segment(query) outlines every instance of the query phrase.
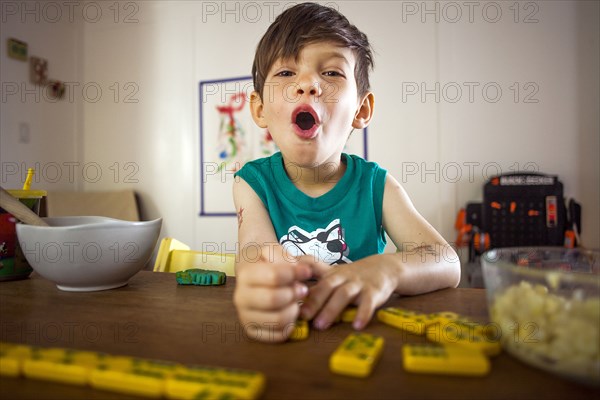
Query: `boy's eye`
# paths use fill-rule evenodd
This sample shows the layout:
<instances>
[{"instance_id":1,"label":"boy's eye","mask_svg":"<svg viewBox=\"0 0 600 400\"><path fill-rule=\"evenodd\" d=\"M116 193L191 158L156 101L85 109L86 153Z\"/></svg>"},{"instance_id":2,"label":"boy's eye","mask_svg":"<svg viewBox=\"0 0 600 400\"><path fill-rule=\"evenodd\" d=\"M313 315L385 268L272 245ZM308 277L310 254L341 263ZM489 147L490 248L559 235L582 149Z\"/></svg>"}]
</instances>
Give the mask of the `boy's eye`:
<instances>
[{"instance_id":1,"label":"boy's eye","mask_svg":"<svg viewBox=\"0 0 600 400\"><path fill-rule=\"evenodd\" d=\"M344 75L336 71L327 71L322 74L329 77L343 77Z\"/></svg>"},{"instance_id":2,"label":"boy's eye","mask_svg":"<svg viewBox=\"0 0 600 400\"><path fill-rule=\"evenodd\" d=\"M289 77L293 76L293 72L292 72L288 70L283 70L285 71L281 71L275 74L275 76Z\"/></svg>"}]
</instances>

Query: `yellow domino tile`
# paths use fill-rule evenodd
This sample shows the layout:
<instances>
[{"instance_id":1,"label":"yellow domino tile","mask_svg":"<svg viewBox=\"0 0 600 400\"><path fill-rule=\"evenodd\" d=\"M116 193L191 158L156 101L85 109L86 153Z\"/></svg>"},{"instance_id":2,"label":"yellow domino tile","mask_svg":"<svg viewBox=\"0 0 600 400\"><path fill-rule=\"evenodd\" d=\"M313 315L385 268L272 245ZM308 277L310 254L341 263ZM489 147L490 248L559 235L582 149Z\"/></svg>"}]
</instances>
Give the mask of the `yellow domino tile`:
<instances>
[{"instance_id":1,"label":"yellow domino tile","mask_svg":"<svg viewBox=\"0 0 600 400\"><path fill-rule=\"evenodd\" d=\"M425 320L425 324L428 326L436 324L440 324L443 325L461 319L460 315L454 312L446 311L442 311L444 312L439 312L435 313L427 314Z\"/></svg>"},{"instance_id":2,"label":"yellow domino tile","mask_svg":"<svg viewBox=\"0 0 600 400\"><path fill-rule=\"evenodd\" d=\"M309 329L308 322L305 320L297 320L291 333L289 339L293 341L298 341L307 339L309 335Z\"/></svg>"},{"instance_id":3,"label":"yellow domino tile","mask_svg":"<svg viewBox=\"0 0 600 400\"><path fill-rule=\"evenodd\" d=\"M6 351L11 348L13 348L18 345L15 345L17 344L1 341L0 342L0 352Z\"/></svg>"},{"instance_id":4,"label":"yellow domino tile","mask_svg":"<svg viewBox=\"0 0 600 400\"><path fill-rule=\"evenodd\" d=\"M419 344L405 344L402 349L404 366L405 370L414 373L471 376L483 376L489 373L490 369L490 365L489 361L481 352L463 347L451 345L444 345L433 343L421 343Z\"/></svg>"},{"instance_id":5,"label":"yellow domino tile","mask_svg":"<svg viewBox=\"0 0 600 400\"><path fill-rule=\"evenodd\" d=\"M216 391L212 389L205 388L198 392L193 395L193 397L189 397L189 399L198 400L231 400L238 399L234 393L223 391Z\"/></svg>"},{"instance_id":6,"label":"yellow domino tile","mask_svg":"<svg viewBox=\"0 0 600 400\"><path fill-rule=\"evenodd\" d=\"M4 350L3 350L6 354L9 357L22 360L30 358L34 352L34 348L30 346L26 345L18 344L8 345L3 346Z\"/></svg>"},{"instance_id":7,"label":"yellow domino tile","mask_svg":"<svg viewBox=\"0 0 600 400\"><path fill-rule=\"evenodd\" d=\"M31 354L30 358L24 360L23 365L23 372L26 377L30 378L47 380L76 385L84 385L88 382L91 372L97 366L104 355L95 352L74 350L61 348L33 348Z\"/></svg>"},{"instance_id":8,"label":"yellow domino tile","mask_svg":"<svg viewBox=\"0 0 600 400\"><path fill-rule=\"evenodd\" d=\"M92 387L99 389L123 393L143 396L157 398L161 397L164 390L167 374L161 372L136 369L124 370L114 370L108 369L102 365L91 372L89 381Z\"/></svg>"},{"instance_id":9,"label":"yellow domino tile","mask_svg":"<svg viewBox=\"0 0 600 400\"><path fill-rule=\"evenodd\" d=\"M97 367L107 356L106 354L88 351L71 350L67 350L65 356L65 360L67 360L73 364L84 367L88 369L93 369Z\"/></svg>"},{"instance_id":10,"label":"yellow domino tile","mask_svg":"<svg viewBox=\"0 0 600 400\"><path fill-rule=\"evenodd\" d=\"M426 337L433 342L466 347L479 351L488 356L495 356L501 352L501 346L499 341L491 338L484 332L474 330L467 326L453 323L449 323L444 325L439 324L427 327Z\"/></svg>"},{"instance_id":11,"label":"yellow domino tile","mask_svg":"<svg viewBox=\"0 0 600 400\"><path fill-rule=\"evenodd\" d=\"M37 347L30 346L26 345L17 345L13 348L9 349L9 353L14 355L22 359L26 359L31 358L34 352Z\"/></svg>"},{"instance_id":12,"label":"yellow domino tile","mask_svg":"<svg viewBox=\"0 0 600 400\"><path fill-rule=\"evenodd\" d=\"M50 361L54 360L59 361L64 359L68 352L68 350L63 348L51 348L33 347L32 358L41 359Z\"/></svg>"},{"instance_id":13,"label":"yellow domino tile","mask_svg":"<svg viewBox=\"0 0 600 400\"><path fill-rule=\"evenodd\" d=\"M0 375L13 377L17 377L21 374L22 364L22 360L8 356L7 357L6 353L0 350Z\"/></svg>"},{"instance_id":14,"label":"yellow domino tile","mask_svg":"<svg viewBox=\"0 0 600 400\"><path fill-rule=\"evenodd\" d=\"M480 324L480 323L472 321L466 318L462 318L448 323L455 326L463 331L477 334L486 336L490 338L497 334L496 330L491 328L489 325Z\"/></svg>"},{"instance_id":15,"label":"yellow domino tile","mask_svg":"<svg viewBox=\"0 0 600 400\"><path fill-rule=\"evenodd\" d=\"M132 368L135 369L163 373L168 376L174 374L178 371L185 367L178 363L167 361L153 360L134 358L132 364Z\"/></svg>"},{"instance_id":16,"label":"yellow domino tile","mask_svg":"<svg viewBox=\"0 0 600 400\"><path fill-rule=\"evenodd\" d=\"M99 367L105 370L113 370L124 371L132 369L136 359L133 357L121 356L107 355L99 360Z\"/></svg>"},{"instance_id":17,"label":"yellow domino tile","mask_svg":"<svg viewBox=\"0 0 600 400\"><path fill-rule=\"evenodd\" d=\"M226 369L222 368L220 374L221 380L218 380L214 383L223 386L231 386L226 383L229 381L241 381L245 384L236 391L232 388L221 388L222 393L226 393L230 391L236 394L237 397L244 399L257 399L263 392L265 387L266 381L264 374L256 371L233 369Z\"/></svg>"},{"instance_id":18,"label":"yellow domino tile","mask_svg":"<svg viewBox=\"0 0 600 400\"><path fill-rule=\"evenodd\" d=\"M374 367L380 356L384 345L384 338L366 333L352 333L347 337L331 356L329 365L331 371L335 373L357 377L365 377L369 375Z\"/></svg>"},{"instance_id":19,"label":"yellow domino tile","mask_svg":"<svg viewBox=\"0 0 600 400\"><path fill-rule=\"evenodd\" d=\"M124 356L116 356L104 354L98 354L98 365L105 369L121 371L129 371L133 369L164 373L167 374L173 374L178 370L183 367L183 365L168 361L153 360Z\"/></svg>"},{"instance_id":20,"label":"yellow domino tile","mask_svg":"<svg viewBox=\"0 0 600 400\"><path fill-rule=\"evenodd\" d=\"M418 313L412 311L393 307L389 307L378 310L377 317L380 321L387 324L414 334L421 335L425 334L427 315Z\"/></svg>"},{"instance_id":21,"label":"yellow domino tile","mask_svg":"<svg viewBox=\"0 0 600 400\"><path fill-rule=\"evenodd\" d=\"M167 378L165 388L165 393L168 398L185 400L198 398L200 393L204 393L203 396L211 395L214 397L201 397L204 398L225 398L229 395L236 399L249 400L258 398L263 392L265 383L265 379L263 374L251 371L235 371L223 369L217 369L212 372L204 370L196 371L192 370L184 371Z\"/></svg>"},{"instance_id":22,"label":"yellow domino tile","mask_svg":"<svg viewBox=\"0 0 600 400\"><path fill-rule=\"evenodd\" d=\"M341 315L340 318L342 322L352 323L356 317L357 309L356 307L349 307L344 310Z\"/></svg>"},{"instance_id":23,"label":"yellow domino tile","mask_svg":"<svg viewBox=\"0 0 600 400\"><path fill-rule=\"evenodd\" d=\"M473 321L469 318L450 311L445 311L443 312L427 314L426 325L428 327L438 324L442 327L446 325L455 325L463 331L467 330L471 332L489 337L497 334L496 330L491 328L487 325L481 324L477 322Z\"/></svg>"},{"instance_id":24,"label":"yellow domino tile","mask_svg":"<svg viewBox=\"0 0 600 400\"><path fill-rule=\"evenodd\" d=\"M222 386L221 390L224 394L229 390L236 392L238 396L244 399L251 399L258 398L262 393L264 389L266 380L264 374L256 371L237 369L217 368L219 379L214 380L213 383L218 386ZM236 385L231 385L230 382L240 382L238 381L244 382L237 391L234 390Z\"/></svg>"},{"instance_id":25,"label":"yellow domino tile","mask_svg":"<svg viewBox=\"0 0 600 400\"><path fill-rule=\"evenodd\" d=\"M189 375L197 377L203 377L209 379L214 379L222 375L223 371L228 369L219 367L201 366L195 365L190 366L186 366L175 373L178 374Z\"/></svg>"},{"instance_id":26,"label":"yellow domino tile","mask_svg":"<svg viewBox=\"0 0 600 400\"><path fill-rule=\"evenodd\" d=\"M41 348L0 342L0 374L7 376L17 376L22 373L28 378L48 380L75 385L83 385L88 384L97 389L156 398L167 396L176 399L233 399L252 400L257 398L263 393L265 385L265 377L261 372L213 367L189 366L171 362L110 355L86 351L55 348Z\"/></svg>"},{"instance_id":27,"label":"yellow domino tile","mask_svg":"<svg viewBox=\"0 0 600 400\"><path fill-rule=\"evenodd\" d=\"M450 324L457 324L478 331L482 332L487 330L486 326L479 323L473 321L469 318L458 314L453 312L445 311L446 312L434 313L427 315L426 324L428 326L435 324L439 324L443 325Z\"/></svg>"},{"instance_id":28,"label":"yellow domino tile","mask_svg":"<svg viewBox=\"0 0 600 400\"><path fill-rule=\"evenodd\" d=\"M93 370L90 375L90 383L93 387L105 390L150 397L160 397L164 390L166 379L174 374L184 366L173 362L143 359L133 357L104 355L101 359L96 369Z\"/></svg>"},{"instance_id":29,"label":"yellow domino tile","mask_svg":"<svg viewBox=\"0 0 600 400\"><path fill-rule=\"evenodd\" d=\"M29 378L53 381L75 385L84 385L87 383L91 369L84 366L72 364L70 361L64 359L60 360L51 358L47 359L41 358L34 356L34 358L24 360L23 365L23 373L25 377Z\"/></svg>"},{"instance_id":30,"label":"yellow domino tile","mask_svg":"<svg viewBox=\"0 0 600 400\"><path fill-rule=\"evenodd\" d=\"M5 342L0 342L0 375L15 377L19 376L22 372L22 367L23 361L31 356L31 348L30 346L14 344Z\"/></svg>"}]
</instances>

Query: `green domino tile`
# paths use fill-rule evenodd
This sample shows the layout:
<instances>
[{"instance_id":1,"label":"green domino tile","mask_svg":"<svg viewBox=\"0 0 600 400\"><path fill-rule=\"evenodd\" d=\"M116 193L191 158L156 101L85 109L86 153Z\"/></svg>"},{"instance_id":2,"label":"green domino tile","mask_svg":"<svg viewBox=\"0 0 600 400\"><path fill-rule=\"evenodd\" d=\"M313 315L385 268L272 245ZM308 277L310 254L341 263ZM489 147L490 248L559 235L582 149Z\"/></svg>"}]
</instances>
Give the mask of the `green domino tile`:
<instances>
[{"instance_id":1,"label":"green domino tile","mask_svg":"<svg viewBox=\"0 0 600 400\"><path fill-rule=\"evenodd\" d=\"M190 274L186 271L178 271L180 272L176 272L176 280L178 284L186 285L187 284L192 284L192 278Z\"/></svg>"},{"instance_id":2,"label":"green domino tile","mask_svg":"<svg viewBox=\"0 0 600 400\"><path fill-rule=\"evenodd\" d=\"M176 273L176 280L178 284L185 285L189 285L191 284L200 286L204 286L221 285L226 283L226 277L225 273L218 271L206 270L196 268L190 269L184 271L180 271Z\"/></svg>"}]
</instances>

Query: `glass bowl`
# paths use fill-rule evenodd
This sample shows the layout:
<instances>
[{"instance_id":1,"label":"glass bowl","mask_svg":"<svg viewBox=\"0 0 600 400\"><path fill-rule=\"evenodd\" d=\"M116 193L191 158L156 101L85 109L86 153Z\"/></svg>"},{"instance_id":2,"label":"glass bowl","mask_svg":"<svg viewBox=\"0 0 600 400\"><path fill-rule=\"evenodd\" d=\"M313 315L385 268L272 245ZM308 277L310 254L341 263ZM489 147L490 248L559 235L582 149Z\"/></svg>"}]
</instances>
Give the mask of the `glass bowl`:
<instances>
[{"instance_id":1,"label":"glass bowl","mask_svg":"<svg viewBox=\"0 0 600 400\"><path fill-rule=\"evenodd\" d=\"M492 324L500 336L503 348L512 355L529 364L565 377L600 387L600 251L593 250L568 249L556 247L517 247L494 249L484 253L481 259L489 312Z\"/></svg>"}]
</instances>

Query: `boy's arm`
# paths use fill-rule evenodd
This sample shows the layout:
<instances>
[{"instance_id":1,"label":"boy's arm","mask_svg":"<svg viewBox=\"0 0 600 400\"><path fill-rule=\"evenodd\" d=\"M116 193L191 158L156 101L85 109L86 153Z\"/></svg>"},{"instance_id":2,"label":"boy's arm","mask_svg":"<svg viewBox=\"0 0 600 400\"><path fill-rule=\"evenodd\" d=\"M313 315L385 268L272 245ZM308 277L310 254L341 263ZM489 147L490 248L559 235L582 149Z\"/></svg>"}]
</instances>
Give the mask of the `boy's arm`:
<instances>
[{"instance_id":1,"label":"boy's arm","mask_svg":"<svg viewBox=\"0 0 600 400\"><path fill-rule=\"evenodd\" d=\"M241 322L249 337L266 342L278 342L286 340L290 333L299 313L298 301L304 298L308 292L308 288L301 282L309 278L312 273L310 267L303 263L298 263L283 254L283 248L279 245L268 213L262 202L251 187L242 179L236 179L233 188L234 202L238 216L238 254L236 262L236 286L234 296L234 302Z\"/></svg>"},{"instance_id":2,"label":"boy's arm","mask_svg":"<svg viewBox=\"0 0 600 400\"><path fill-rule=\"evenodd\" d=\"M233 198L238 220L238 253L240 256L237 261L237 266L241 265L245 261L249 260L253 257L250 252L254 253L252 247L262 246L266 244L273 246L278 243L269 215L261 200L258 196L246 181L240 178L236 178L233 185Z\"/></svg>"},{"instance_id":3,"label":"boy's arm","mask_svg":"<svg viewBox=\"0 0 600 400\"><path fill-rule=\"evenodd\" d=\"M399 250L395 255L395 263L398 269L398 280L396 288L396 292L403 294L418 294L448 287L456 287L460 280L460 261L455 251L444 239L417 211L403 188L392 176L387 174L383 202L383 226L390 238Z\"/></svg>"}]
</instances>

